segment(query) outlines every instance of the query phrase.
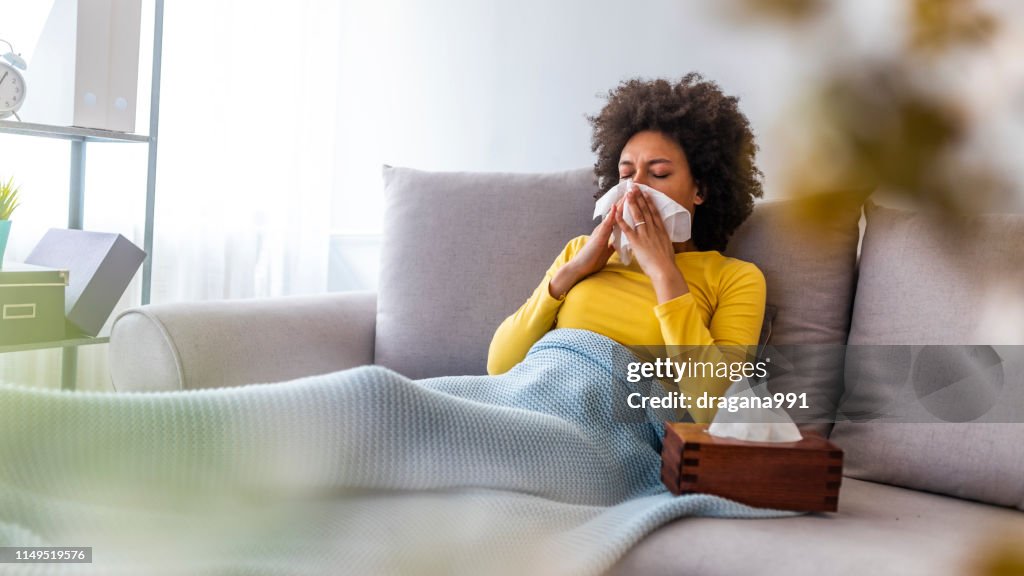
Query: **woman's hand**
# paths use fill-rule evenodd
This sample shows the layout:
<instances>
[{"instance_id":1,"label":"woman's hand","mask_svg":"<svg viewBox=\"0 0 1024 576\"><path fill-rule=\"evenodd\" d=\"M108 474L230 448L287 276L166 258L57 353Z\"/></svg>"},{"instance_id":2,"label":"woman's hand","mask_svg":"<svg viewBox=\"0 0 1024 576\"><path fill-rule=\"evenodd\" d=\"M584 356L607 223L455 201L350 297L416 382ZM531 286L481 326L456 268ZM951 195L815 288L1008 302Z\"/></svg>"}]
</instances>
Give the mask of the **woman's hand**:
<instances>
[{"instance_id":1,"label":"woman's hand","mask_svg":"<svg viewBox=\"0 0 1024 576\"><path fill-rule=\"evenodd\" d=\"M651 280L660 304L689 292L687 284L675 263L675 250L659 214L646 194L634 185L626 194L623 210L629 210L637 226L631 228L625 221L621 209L616 216L617 226L628 239L634 256L643 271Z\"/></svg>"},{"instance_id":2,"label":"woman's hand","mask_svg":"<svg viewBox=\"0 0 1024 576\"><path fill-rule=\"evenodd\" d=\"M556 298L564 296L574 285L587 276L601 270L615 251L614 246L610 244L610 239L617 216L621 209L621 202L613 206L609 213L594 230L586 243L574 257L557 271L549 284L549 293Z\"/></svg>"}]
</instances>

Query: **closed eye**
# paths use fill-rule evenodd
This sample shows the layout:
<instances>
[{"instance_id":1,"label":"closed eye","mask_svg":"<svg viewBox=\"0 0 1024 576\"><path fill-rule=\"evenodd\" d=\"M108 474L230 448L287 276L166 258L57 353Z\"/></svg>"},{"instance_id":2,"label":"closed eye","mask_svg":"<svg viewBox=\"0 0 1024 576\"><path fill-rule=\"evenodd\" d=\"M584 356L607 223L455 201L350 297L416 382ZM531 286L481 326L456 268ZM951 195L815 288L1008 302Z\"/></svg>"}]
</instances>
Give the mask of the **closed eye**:
<instances>
[{"instance_id":1,"label":"closed eye","mask_svg":"<svg viewBox=\"0 0 1024 576\"><path fill-rule=\"evenodd\" d=\"M651 174L652 177L658 179L662 179L667 178L671 176L671 174ZM622 180L627 179L633 177L633 175L629 174L627 175L621 175L619 179Z\"/></svg>"}]
</instances>

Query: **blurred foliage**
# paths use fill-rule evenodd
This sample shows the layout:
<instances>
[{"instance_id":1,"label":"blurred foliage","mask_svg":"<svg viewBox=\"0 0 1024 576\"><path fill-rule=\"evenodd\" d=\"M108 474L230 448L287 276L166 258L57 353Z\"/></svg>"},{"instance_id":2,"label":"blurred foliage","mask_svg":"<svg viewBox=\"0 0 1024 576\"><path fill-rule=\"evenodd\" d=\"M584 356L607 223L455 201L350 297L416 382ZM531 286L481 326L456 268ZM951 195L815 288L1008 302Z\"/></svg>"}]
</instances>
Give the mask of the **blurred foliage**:
<instances>
[{"instance_id":1,"label":"blurred foliage","mask_svg":"<svg viewBox=\"0 0 1024 576\"><path fill-rule=\"evenodd\" d=\"M811 19L819 15L827 6L826 0L739 0L725 6L732 16L744 19L767 20L776 20L788 23L795 23Z\"/></svg>"},{"instance_id":2,"label":"blurred foliage","mask_svg":"<svg viewBox=\"0 0 1024 576\"><path fill-rule=\"evenodd\" d=\"M961 155L970 127L969 117L956 104L919 87L910 77L883 63L870 63L839 71L817 88L812 100L818 123L812 129L812 151L795 163L796 171L790 175L791 191L805 194L838 188L842 185L885 188L947 214L969 212L997 197L1005 185L994 167L977 166Z\"/></svg>"},{"instance_id":3,"label":"blurred foliage","mask_svg":"<svg viewBox=\"0 0 1024 576\"><path fill-rule=\"evenodd\" d=\"M981 551L970 573L980 576L1019 576L1024 575L1024 534L1020 534L1020 538L1014 540L1003 535L997 536L998 542Z\"/></svg>"},{"instance_id":4,"label":"blurred foliage","mask_svg":"<svg viewBox=\"0 0 1024 576\"><path fill-rule=\"evenodd\" d=\"M981 8L976 0L913 0L911 23L911 49L921 52L940 53L957 46L976 44L982 44L995 33L997 21L994 16Z\"/></svg>"},{"instance_id":5,"label":"blurred foliage","mask_svg":"<svg viewBox=\"0 0 1024 576\"><path fill-rule=\"evenodd\" d=\"M733 0L732 9L745 12L745 19L785 27L816 25L837 41L812 52L824 73L813 82L785 125L789 135L807 140L788 149L785 190L801 195L846 188L877 187L948 215L990 209L1000 204L1011 187L1002 173L985 155L969 154L972 118L963 94L953 90L947 80L949 70L967 65L964 55L982 47L999 32L996 17L975 0L892 0L906 2L905 38L889 54L858 58L842 39L850 37L847 21L829 16L837 4L824 0Z\"/></svg>"}]
</instances>

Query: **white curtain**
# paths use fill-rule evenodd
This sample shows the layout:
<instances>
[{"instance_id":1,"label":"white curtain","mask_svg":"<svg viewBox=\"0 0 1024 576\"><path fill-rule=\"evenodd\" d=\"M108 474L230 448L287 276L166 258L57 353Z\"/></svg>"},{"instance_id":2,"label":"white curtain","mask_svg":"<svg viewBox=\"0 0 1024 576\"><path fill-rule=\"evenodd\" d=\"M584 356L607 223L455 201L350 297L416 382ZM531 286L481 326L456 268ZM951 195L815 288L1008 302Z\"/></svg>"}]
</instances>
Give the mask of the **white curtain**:
<instances>
[{"instance_id":1,"label":"white curtain","mask_svg":"<svg viewBox=\"0 0 1024 576\"><path fill-rule=\"evenodd\" d=\"M157 197L157 226L153 302L312 293L326 291L331 199L336 174L335 113L338 95L339 11L337 0L304 0L276 6L238 1L202 2L198 0L166 3Z\"/></svg>"}]
</instances>

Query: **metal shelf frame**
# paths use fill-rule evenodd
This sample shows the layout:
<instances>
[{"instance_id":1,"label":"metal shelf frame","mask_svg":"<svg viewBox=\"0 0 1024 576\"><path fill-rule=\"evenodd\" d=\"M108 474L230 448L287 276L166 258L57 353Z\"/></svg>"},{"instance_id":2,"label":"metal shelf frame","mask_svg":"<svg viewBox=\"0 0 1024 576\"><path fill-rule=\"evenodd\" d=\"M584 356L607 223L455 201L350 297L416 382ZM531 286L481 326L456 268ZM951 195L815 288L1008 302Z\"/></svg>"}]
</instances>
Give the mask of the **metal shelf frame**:
<instances>
[{"instance_id":1,"label":"metal shelf frame","mask_svg":"<svg viewBox=\"0 0 1024 576\"><path fill-rule=\"evenodd\" d=\"M29 136L34 136L78 141L95 142L147 142L151 139L145 135L122 133L120 132L70 126L58 126L7 120L0 120L0 133L6 133Z\"/></svg>"},{"instance_id":2,"label":"metal shelf frame","mask_svg":"<svg viewBox=\"0 0 1024 576\"><path fill-rule=\"evenodd\" d=\"M27 123L12 121L0 121L0 133L70 140L70 167L68 229L82 229L84 224L85 196L85 174L88 143L148 143L144 246L146 257L143 264L142 295L141 300L142 305L149 304L151 297L155 210L160 93L162 58L164 0L155 0L150 117L148 135L130 134L96 129ZM104 343L110 339L85 337L21 346L0 346L0 353L53 348L62 348L62 389L74 390L77 368L77 346Z\"/></svg>"},{"instance_id":3,"label":"metal shelf frame","mask_svg":"<svg viewBox=\"0 0 1024 576\"><path fill-rule=\"evenodd\" d=\"M0 346L0 353L22 352L27 351L74 347L98 344L109 343L109 337L92 337L84 336L73 337L57 341L42 342Z\"/></svg>"}]
</instances>

